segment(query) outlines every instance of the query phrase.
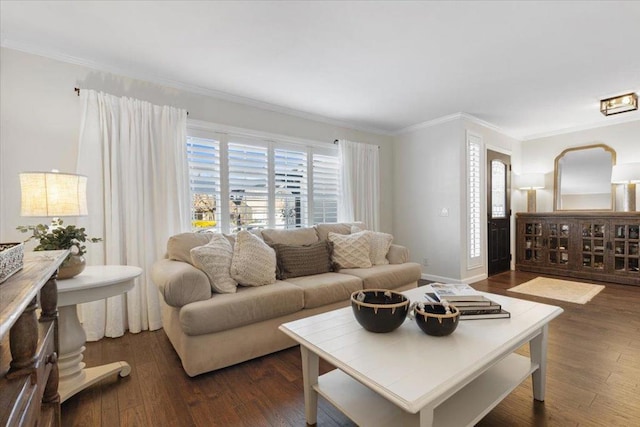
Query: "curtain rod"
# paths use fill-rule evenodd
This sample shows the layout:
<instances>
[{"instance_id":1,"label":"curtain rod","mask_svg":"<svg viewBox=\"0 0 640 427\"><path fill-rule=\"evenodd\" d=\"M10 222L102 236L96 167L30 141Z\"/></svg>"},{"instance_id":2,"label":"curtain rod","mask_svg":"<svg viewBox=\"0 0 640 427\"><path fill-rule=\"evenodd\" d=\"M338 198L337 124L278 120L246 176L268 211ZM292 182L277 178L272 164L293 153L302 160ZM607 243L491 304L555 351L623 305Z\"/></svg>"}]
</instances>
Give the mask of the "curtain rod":
<instances>
[{"instance_id":1,"label":"curtain rod","mask_svg":"<svg viewBox=\"0 0 640 427\"><path fill-rule=\"evenodd\" d=\"M78 87L74 87L74 91L76 92L77 96L80 96L80 88ZM187 115L188 117L189 113L187 110Z\"/></svg>"},{"instance_id":2,"label":"curtain rod","mask_svg":"<svg viewBox=\"0 0 640 427\"><path fill-rule=\"evenodd\" d=\"M334 144L336 144L336 146L339 142L338 138L337 140L336 138L333 143ZM380 146L378 145L374 145L379 149L380 149ZM375 144L370 144L373 145Z\"/></svg>"}]
</instances>

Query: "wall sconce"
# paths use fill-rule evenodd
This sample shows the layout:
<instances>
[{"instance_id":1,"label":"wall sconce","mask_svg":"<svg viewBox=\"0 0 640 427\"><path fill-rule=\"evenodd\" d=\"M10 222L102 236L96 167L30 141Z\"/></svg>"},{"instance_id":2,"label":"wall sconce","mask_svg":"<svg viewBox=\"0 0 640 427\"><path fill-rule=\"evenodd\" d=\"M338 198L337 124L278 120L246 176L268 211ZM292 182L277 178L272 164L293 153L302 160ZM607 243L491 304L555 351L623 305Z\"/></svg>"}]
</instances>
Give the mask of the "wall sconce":
<instances>
[{"instance_id":1,"label":"wall sconce","mask_svg":"<svg viewBox=\"0 0 640 427\"><path fill-rule=\"evenodd\" d=\"M527 212L536 212L536 190L545 188L545 177L544 173L528 173L516 176L517 188L520 190L527 190Z\"/></svg>"},{"instance_id":2,"label":"wall sconce","mask_svg":"<svg viewBox=\"0 0 640 427\"><path fill-rule=\"evenodd\" d=\"M638 110L638 96L635 92L622 95L605 99L600 101L600 110L603 115L607 116L631 111Z\"/></svg>"},{"instance_id":3,"label":"wall sconce","mask_svg":"<svg viewBox=\"0 0 640 427\"><path fill-rule=\"evenodd\" d=\"M636 183L640 182L640 162L633 163L617 164L613 166L611 182L615 184L621 184L625 186L623 193L624 197L623 196L622 209L624 211L631 212L636 210Z\"/></svg>"}]
</instances>

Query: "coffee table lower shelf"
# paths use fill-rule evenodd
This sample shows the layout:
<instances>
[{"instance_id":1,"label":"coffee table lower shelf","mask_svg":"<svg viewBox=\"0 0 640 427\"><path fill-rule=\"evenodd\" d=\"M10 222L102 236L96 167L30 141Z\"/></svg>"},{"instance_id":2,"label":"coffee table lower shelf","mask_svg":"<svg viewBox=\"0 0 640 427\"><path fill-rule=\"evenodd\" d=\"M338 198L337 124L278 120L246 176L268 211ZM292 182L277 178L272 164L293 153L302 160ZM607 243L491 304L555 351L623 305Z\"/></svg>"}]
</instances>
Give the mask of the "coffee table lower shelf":
<instances>
[{"instance_id":1,"label":"coffee table lower shelf","mask_svg":"<svg viewBox=\"0 0 640 427\"><path fill-rule=\"evenodd\" d=\"M433 425L437 427L450 427L471 426L476 423L537 369L538 365L534 363L527 357L512 353L486 371L435 408L434 413ZM319 377L318 384L313 387L316 391L358 425L367 426L387 426L391 425L420 426L419 413L415 414L407 412L339 370L339 368ZM416 372L416 382L426 373Z\"/></svg>"}]
</instances>

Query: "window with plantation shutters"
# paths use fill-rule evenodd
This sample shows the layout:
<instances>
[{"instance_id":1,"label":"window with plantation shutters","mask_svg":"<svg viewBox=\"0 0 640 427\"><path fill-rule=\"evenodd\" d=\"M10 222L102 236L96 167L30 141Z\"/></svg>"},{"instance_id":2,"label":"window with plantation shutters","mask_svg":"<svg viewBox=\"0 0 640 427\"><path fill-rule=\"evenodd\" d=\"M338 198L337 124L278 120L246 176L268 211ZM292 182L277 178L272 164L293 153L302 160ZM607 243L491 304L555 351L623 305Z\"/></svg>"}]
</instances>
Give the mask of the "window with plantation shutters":
<instances>
[{"instance_id":1,"label":"window with plantation shutters","mask_svg":"<svg viewBox=\"0 0 640 427\"><path fill-rule=\"evenodd\" d=\"M274 148L275 197L275 228L292 228L306 226L308 222L308 207L307 152L297 150Z\"/></svg>"},{"instance_id":2,"label":"window with plantation shutters","mask_svg":"<svg viewBox=\"0 0 640 427\"><path fill-rule=\"evenodd\" d=\"M187 154L191 203L191 226L194 231L209 229L220 230L220 198L221 194L220 177L220 141L210 139L193 137L189 136L187 140Z\"/></svg>"},{"instance_id":3,"label":"window with plantation shutters","mask_svg":"<svg viewBox=\"0 0 640 427\"><path fill-rule=\"evenodd\" d=\"M467 201L468 223L468 237L467 241L468 253L468 268L474 268L482 265L481 248L481 201L482 177L481 173L482 157L482 138L469 132L467 134Z\"/></svg>"},{"instance_id":4,"label":"window with plantation shutters","mask_svg":"<svg viewBox=\"0 0 640 427\"><path fill-rule=\"evenodd\" d=\"M269 158L267 146L260 146L255 143L250 144L246 143L228 142L228 160L230 228L237 231L242 229L265 228L269 226Z\"/></svg>"},{"instance_id":5,"label":"window with plantation shutters","mask_svg":"<svg viewBox=\"0 0 640 427\"><path fill-rule=\"evenodd\" d=\"M282 142L271 135L264 135L251 131L244 133L222 133L201 125L189 129L186 146L189 165L189 178L192 202L192 227L194 231L213 230L233 233L244 229L279 228L284 229L310 226L322 222L337 222L337 213L339 185L339 161L337 148L332 144L299 141L284 136Z\"/></svg>"},{"instance_id":6,"label":"window with plantation shutters","mask_svg":"<svg viewBox=\"0 0 640 427\"><path fill-rule=\"evenodd\" d=\"M312 165L313 167L313 186L312 190L313 200L313 224L331 222L337 222L338 212L339 178L339 160L336 154L332 156L314 153Z\"/></svg>"}]
</instances>

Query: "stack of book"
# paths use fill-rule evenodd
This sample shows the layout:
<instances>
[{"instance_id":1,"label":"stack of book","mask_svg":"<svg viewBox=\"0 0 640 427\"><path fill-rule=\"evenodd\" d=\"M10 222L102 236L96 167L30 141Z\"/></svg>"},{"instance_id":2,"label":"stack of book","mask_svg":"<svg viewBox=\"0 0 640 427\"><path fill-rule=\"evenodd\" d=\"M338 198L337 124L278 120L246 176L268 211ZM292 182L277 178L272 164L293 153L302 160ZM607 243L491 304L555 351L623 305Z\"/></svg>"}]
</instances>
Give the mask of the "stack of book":
<instances>
[{"instance_id":1,"label":"stack of book","mask_svg":"<svg viewBox=\"0 0 640 427\"><path fill-rule=\"evenodd\" d=\"M450 304L459 309L461 320L484 319L509 318L511 314L503 309L500 304L493 301L466 284L449 284L433 283L425 287L426 291L425 296L428 301L439 302L445 300Z\"/></svg>"}]
</instances>

